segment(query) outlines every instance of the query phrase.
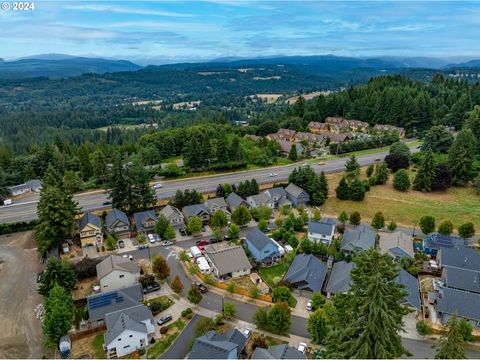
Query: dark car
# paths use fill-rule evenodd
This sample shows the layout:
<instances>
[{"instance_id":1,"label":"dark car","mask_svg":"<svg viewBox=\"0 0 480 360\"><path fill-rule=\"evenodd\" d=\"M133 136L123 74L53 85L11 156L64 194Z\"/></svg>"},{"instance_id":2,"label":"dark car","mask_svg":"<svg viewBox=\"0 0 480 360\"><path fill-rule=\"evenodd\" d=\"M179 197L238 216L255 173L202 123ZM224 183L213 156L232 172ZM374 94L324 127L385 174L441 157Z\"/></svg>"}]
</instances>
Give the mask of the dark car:
<instances>
[{"instance_id":1,"label":"dark car","mask_svg":"<svg viewBox=\"0 0 480 360\"><path fill-rule=\"evenodd\" d=\"M157 283L153 283L155 284L150 284L145 287L143 287L143 293L145 294L153 292L161 289L161 285Z\"/></svg>"},{"instance_id":2,"label":"dark car","mask_svg":"<svg viewBox=\"0 0 480 360\"><path fill-rule=\"evenodd\" d=\"M201 282L197 281L192 283L192 286L196 286L200 289L201 293L206 293L208 290Z\"/></svg>"},{"instance_id":3,"label":"dark car","mask_svg":"<svg viewBox=\"0 0 480 360\"><path fill-rule=\"evenodd\" d=\"M210 243L209 241L204 239L205 240L200 240L196 241L196 246L202 246L209 245Z\"/></svg>"},{"instance_id":4,"label":"dark car","mask_svg":"<svg viewBox=\"0 0 480 360\"><path fill-rule=\"evenodd\" d=\"M112 205L112 202L108 201L105 201L105 203L104 201L102 205L104 206L108 206Z\"/></svg>"},{"instance_id":5,"label":"dark car","mask_svg":"<svg viewBox=\"0 0 480 360\"><path fill-rule=\"evenodd\" d=\"M209 243L212 244L217 243L222 241L224 240L220 238L220 239L215 238L211 238L210 240L209 238Z\"/></svg>"},{"instance_id":6,"label":"dark car","mask_svg":"<svg viewBox=\"0 0 480 360\"><path fill-rule=\"evenodd\" d=\"M179 231L182 236L186 236L187 235L186 230L182 228L182 229L179 230Z\"/></svg>"},{"instance_id":7,"label":"dark car","mask_svg":"<svg viewBox=\"0 0 480 360\"><path fill-rule=\"evenodd\" d=\"M202 232L205 232L206 230L206 226L204 225L202 225Z\"/></svg>"},{"instance_id":8,"label":"dark car","mask_svg":"<svg viewBox=\"0 0 480 360\"><path fill-rule=\"evenodd\" d=\"M161 316L160 319L158 321L158 325L162 325L172 320L172 316L168 314Z\"/></svg>"},{"instance_id":9,"label":"dark car","mask_svg":"<svg viewBox=\"0 0 480 360\"><path fill-rule=\"evenodd\" d=\"M265 234L266 233L270 232L270 228L268 227L262 230Z\"/></svg>"},{"instance_id":10,"label":"dark car","mask_svg":"<svg viewBox=\"0 0 480 360\"><path fill-rule=\"evenodd\" d=\"M123 240L119 240L118 243L118 247L122 249L125 248L125 244Z\"/></svg>"}]
</instances>

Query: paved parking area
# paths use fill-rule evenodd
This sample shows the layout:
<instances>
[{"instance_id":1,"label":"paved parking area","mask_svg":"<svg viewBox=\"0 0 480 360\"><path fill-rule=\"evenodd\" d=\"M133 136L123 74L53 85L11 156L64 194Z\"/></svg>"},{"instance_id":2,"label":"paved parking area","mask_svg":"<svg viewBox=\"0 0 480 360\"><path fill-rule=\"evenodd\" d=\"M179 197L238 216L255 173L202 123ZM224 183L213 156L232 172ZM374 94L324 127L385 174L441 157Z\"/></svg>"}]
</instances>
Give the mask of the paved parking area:
<instances>
[{"instance_id":1,"label":"paved parking area","mask_svg":"<svg viewBox=\"0 0 480 360\"><path fill-rule=\"evenodd\" d=\"M292 310L292 315L308 318L310 315L312 313L306 310L306 305L309 299L309 298L301 296L295 295L294 293L294 296L297 301L296 307Z\"/></svg>"}]
</instances>

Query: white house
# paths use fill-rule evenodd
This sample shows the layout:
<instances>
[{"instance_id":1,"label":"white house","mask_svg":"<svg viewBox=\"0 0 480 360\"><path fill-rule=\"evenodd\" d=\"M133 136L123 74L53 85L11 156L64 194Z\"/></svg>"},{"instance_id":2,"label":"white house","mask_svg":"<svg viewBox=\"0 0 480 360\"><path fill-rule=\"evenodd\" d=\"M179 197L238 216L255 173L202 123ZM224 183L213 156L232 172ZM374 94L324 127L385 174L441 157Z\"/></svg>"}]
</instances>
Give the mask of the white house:
<instances>
[{"instance_id":1,"label":"white house","mask_svg":"<svg viewBox=\"0 0 480 360\"><path fill-rule=\"evenodd\" d=\"M155 323L151 311L143 303L123 310L108 313L105 317L105 323L107 330L103 337L108 358L117 358L122 357L148 345L150 338L154 338L155 328Z\"/></svg>"},{"instance_id":2,"label":"white house","mask_svg":"<svg viewBox=\"0 0 480 360\"><path fill-rule=\"evenodd\" d=\"M332 242L335 230L335 226L333 224L320 222L308 222L308 240L318 242L322 242L327 245L328 245Z\"/></svg>"},{"instance_id":3,"label":"white house","mask_svg":"<svg viewBox=\"0 0 480 360\"><path fill-rule=\"evenodd\" d=\"M140 272L138 265L126 258L114 255L105 258L105 259L96 266L97 272L97 278L100 282L101 291L110 291L134 285L137 283Z\"/></svg>"}]
</instances>

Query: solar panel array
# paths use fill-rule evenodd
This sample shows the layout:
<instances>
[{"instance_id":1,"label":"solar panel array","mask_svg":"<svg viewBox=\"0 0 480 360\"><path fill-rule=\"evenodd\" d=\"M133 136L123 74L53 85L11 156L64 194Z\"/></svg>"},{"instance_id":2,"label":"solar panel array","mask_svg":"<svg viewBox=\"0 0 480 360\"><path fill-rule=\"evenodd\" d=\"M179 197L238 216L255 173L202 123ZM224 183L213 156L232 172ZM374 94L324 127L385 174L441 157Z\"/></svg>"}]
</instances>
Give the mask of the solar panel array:
<instances>
[{"instance_id":1,"label":"solar panel array","mask_svg":"<svg viewBox=\"0 0 480 360\"><path fill-rule=\"evenodd\" d=\"M120 303L123 302L124 298L119 293L115 291L116 292L112 292L96 296L97 297L92 297L88 299L88 306L90 310L100 308L106 306L112 305L115 300L116 303Z\"/></svg>"}]
</instances>

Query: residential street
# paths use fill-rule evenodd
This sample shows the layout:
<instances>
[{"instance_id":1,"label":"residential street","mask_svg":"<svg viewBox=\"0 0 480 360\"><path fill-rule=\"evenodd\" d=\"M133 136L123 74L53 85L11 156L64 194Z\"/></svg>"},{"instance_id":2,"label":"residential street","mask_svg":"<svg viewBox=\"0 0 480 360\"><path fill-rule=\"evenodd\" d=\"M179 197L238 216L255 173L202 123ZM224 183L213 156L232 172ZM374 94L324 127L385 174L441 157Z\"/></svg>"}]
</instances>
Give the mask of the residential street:
<instances>
[{"instance_id":1,"label":"residential street","mask_svg":"<svg viewBox=\"0 0 480 360\"><path fill-rule=\"evenodd\" d=\"M203 317L199 315L195 315L184 329L177 338L168 351L163 354L160 358L163 359L184 359L188 353L189 349L190 340L195 337L195 326L198 321Z\"/></svg>"}]
</instances>

